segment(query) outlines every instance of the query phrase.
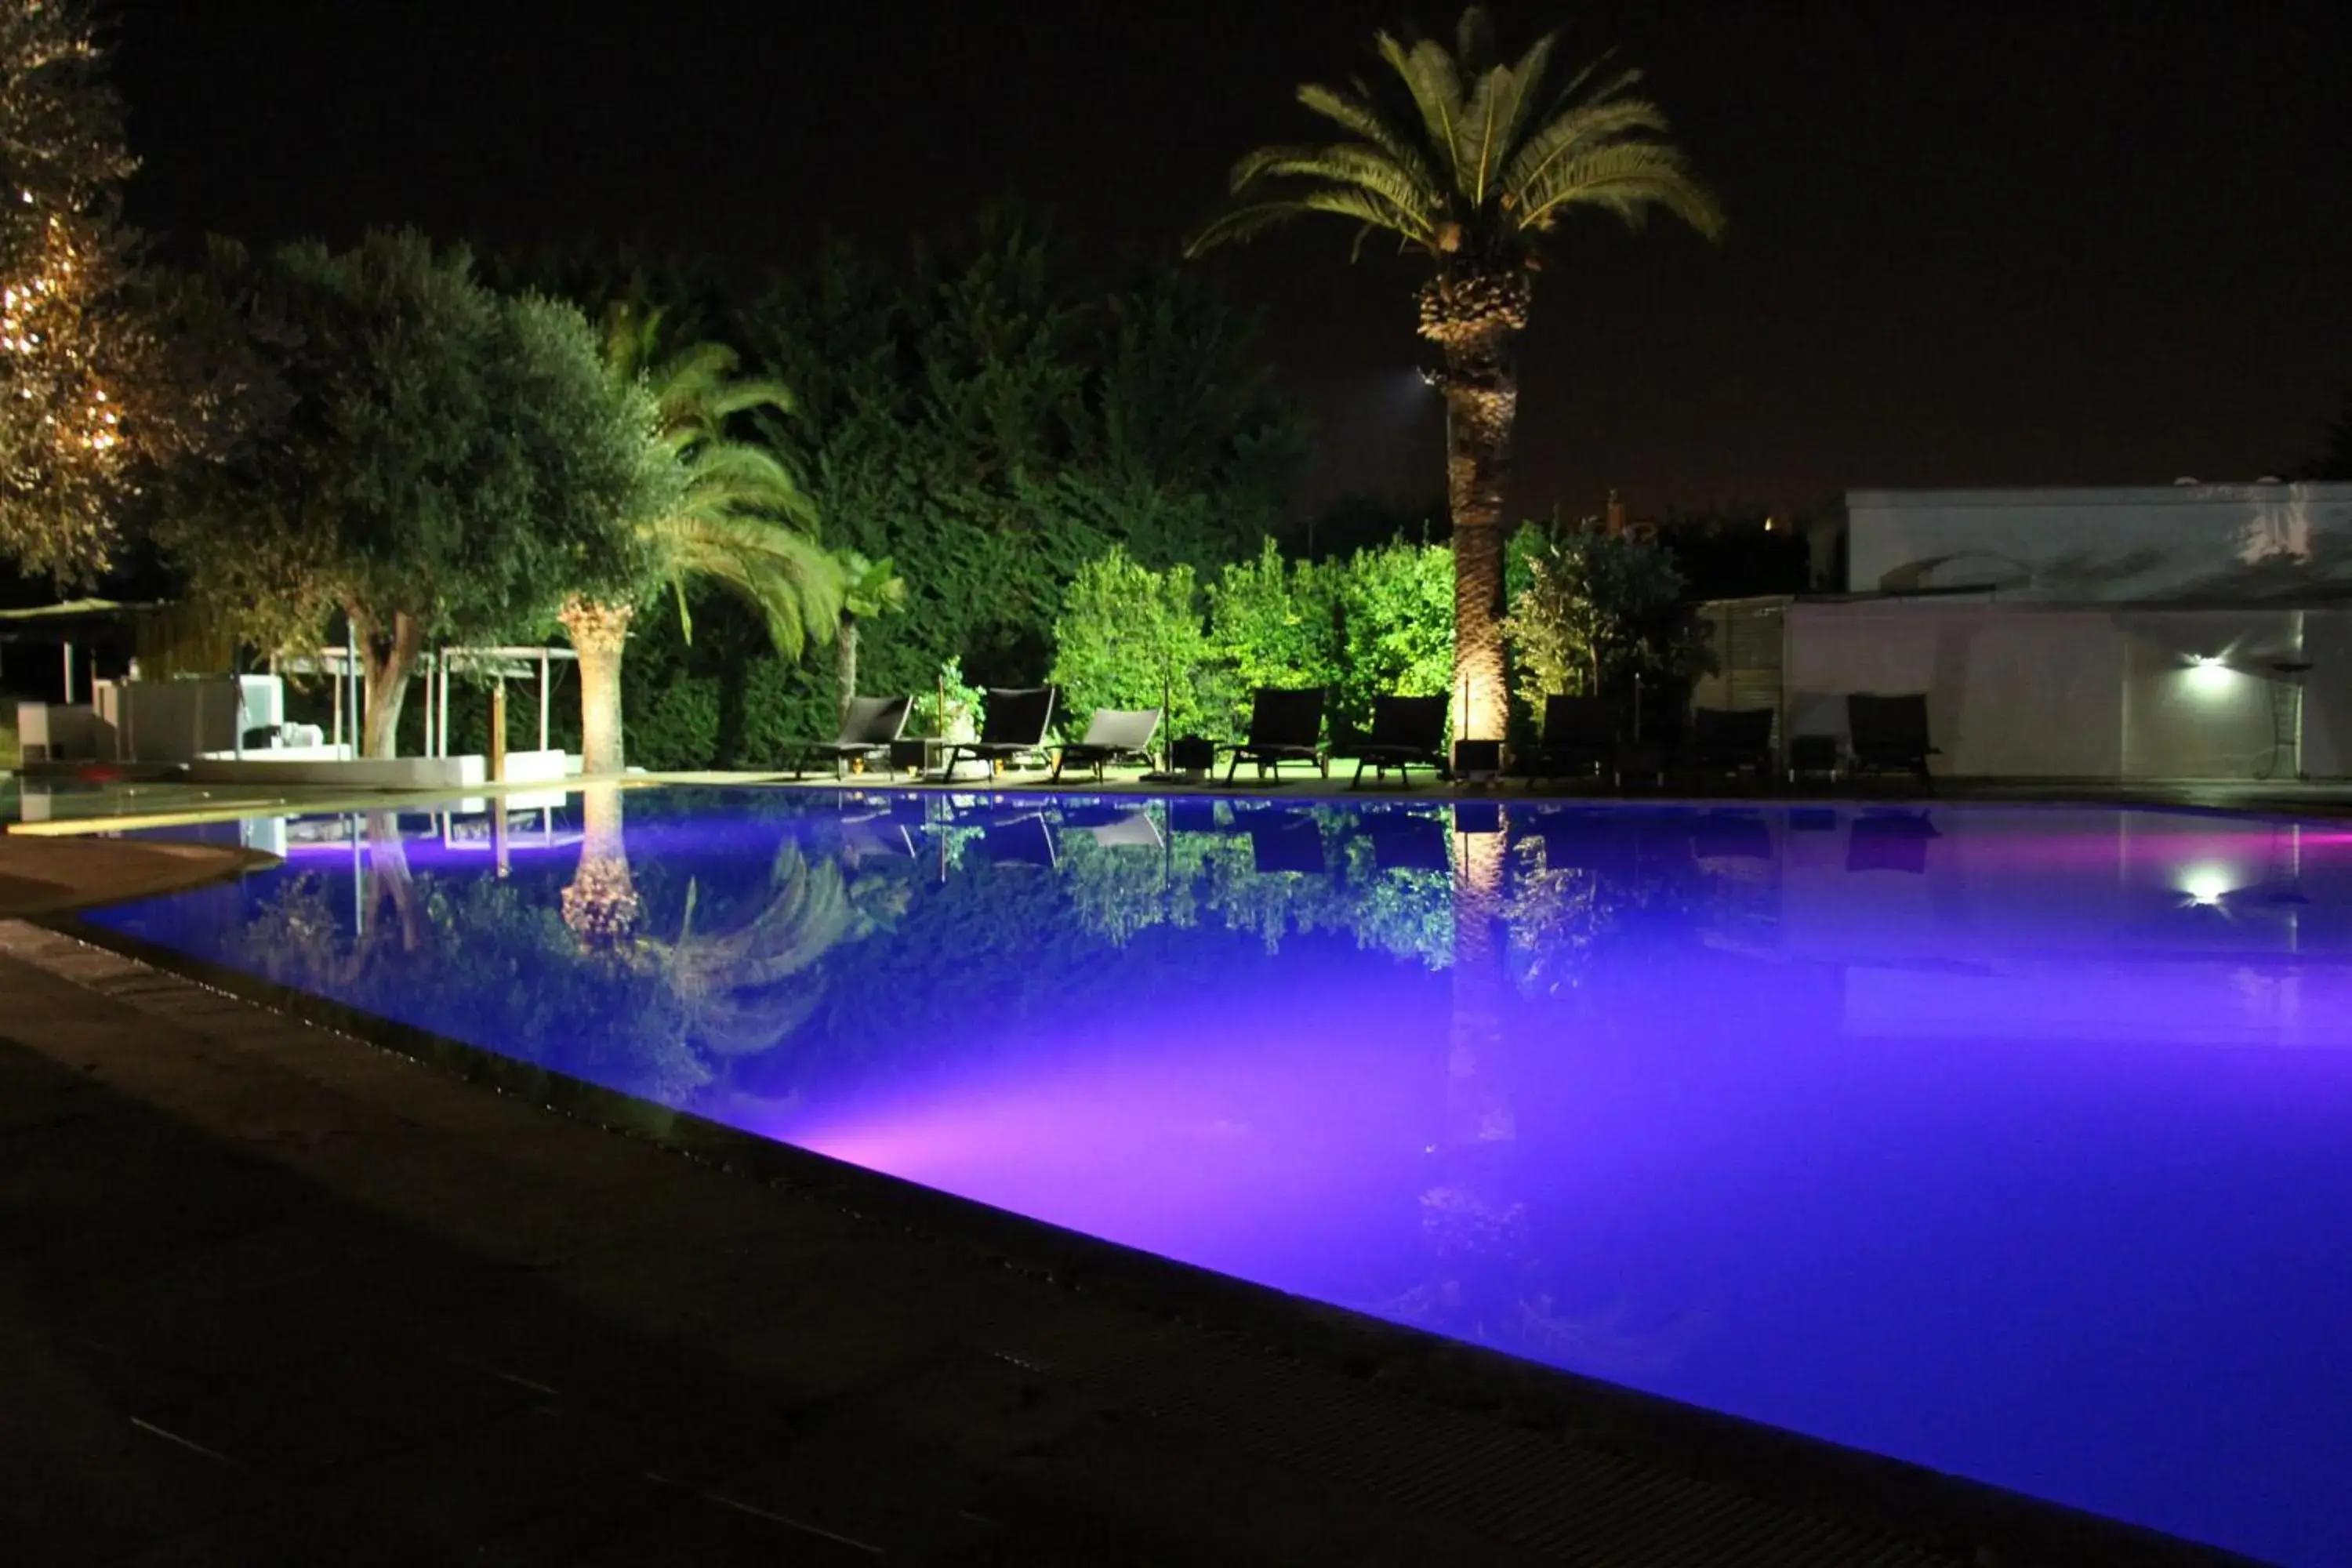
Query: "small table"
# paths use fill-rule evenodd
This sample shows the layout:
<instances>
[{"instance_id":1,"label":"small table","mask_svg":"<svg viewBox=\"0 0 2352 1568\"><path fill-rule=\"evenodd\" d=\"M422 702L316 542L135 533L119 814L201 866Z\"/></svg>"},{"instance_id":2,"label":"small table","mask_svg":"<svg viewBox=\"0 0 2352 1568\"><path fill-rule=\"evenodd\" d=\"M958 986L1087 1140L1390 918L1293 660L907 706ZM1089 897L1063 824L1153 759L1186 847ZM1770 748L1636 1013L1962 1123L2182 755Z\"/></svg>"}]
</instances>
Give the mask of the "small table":
<instances>
[{"instance_id":1,"label":"small table","mask_svg":"<svg viewBox=\"0 0 2352 1568\"><path fill-rule=\"evenodd\" d=\"M909 772L929 782L948 783L955 782L942 773L944 757L958 742L940 737L901 738L888 744L888 760L892 773ZM958 766L972 763L983 768L981 779L993 778L993 767L982 759L964 759Z\"/></svg>"},{"instance_id":2,"label":"small table","mask_svg":"<svg viewBox=\"0 0 2352 1568\"><path fill-rule=\"evenodd\" d=\"M1839 743L1836 736L1822 734L1802 734L1792 737L1789 743L1788 767L1790 780L1793 783L1801 776L1814 774L1834 779L1840 771Z\"/></svg>"}]
</instances>

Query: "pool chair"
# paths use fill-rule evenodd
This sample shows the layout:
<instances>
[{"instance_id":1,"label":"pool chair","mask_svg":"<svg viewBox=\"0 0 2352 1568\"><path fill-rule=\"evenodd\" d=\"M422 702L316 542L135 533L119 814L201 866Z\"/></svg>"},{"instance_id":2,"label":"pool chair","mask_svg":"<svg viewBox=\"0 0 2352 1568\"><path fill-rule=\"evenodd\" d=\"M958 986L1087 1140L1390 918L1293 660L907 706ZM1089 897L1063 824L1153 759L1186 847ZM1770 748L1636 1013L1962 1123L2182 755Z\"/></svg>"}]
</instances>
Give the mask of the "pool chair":
<instances>
[{"instance_id":1,"label":"pool chair","mask_svg":"<svg viewBox=\"0 0 2352 1568\"><path fill-rule=\"evenodd\" d=\"M1439 816L1418 812L1411 813L1385 813L1367 820L1363 827L1371 848L1375 872L1384 873L1392 870L1445 872L1452 870L1448 823Z\"/></svg>"},{"instance_id":2,"label":"pool chair","mask_svg":"<svg viewBox=\"0 0 2352 1568\"><path fill-rule=\"evenodd\" d=\"M917 856L919 837L927 826L923 795L910 795L893 797L882 810L855 808L866 806L866 802L845 803L846 808L839 819L844 850L853 861L868 857L911 859Z\"/></svg>"},{"instance_id":3,"label":"pool chair","mask_svg":"<svg viewBox=\"0 0 2352 1568\"><path fill-rule=\"evenodd\" d=\"M1601 696L1547 696L1540 738L1524 760L1520 771L1529 781L1609 773L1614 766L1618 742L1616 716L1612 705Z\"/></svg>"},{"instance_id":4,"label":"pool chair","mask_svg":"<svg viewBox=\"0 0 2352 1568\"><path fill-rule=\"evenodd\" d=\"M1929 781L1928 757L1941 753L1929 742L1927 699L1924 693L1886 696L1856 693L1846 698L1853 773L1905 773Z\"/></svg>"},{"instance_id":5,"label":"pool chair","mask_svg":"<svg viewBox=\"0 0 2352 1568\"><path fill-rule=\"evenodd\" d=\"M1772 741L1775 715L1771 709L1724 710L1701 707L1693 710L1691 727L1684 745L1681 761L1693 771L1712 773L1754 773L1760 778L1773 771Z\"/></svg>"},{"instance_id":6,"label":"pool chair","mask_svg":"<svg viewBox=\"0 0 2352 1568\"><path fill-rule=\"evenodd\" d=\"M1926 815L1903 813L1867 813L1851 822L1845 869L1851 872L1883 870L1921 875L1926 872L1927 845L1941 836Z\"/></svg>"},{"instance_id":7,"label":"pool chair","mask_svg":"<svg viewBox=\"0 0 2352 1568\"><path fill-rule=\"evenodd\" d=\"M1359 787L1365 765L1373 767L1377 783L1383 781L1386 771L1392 766L1408 784L1410 766L1428 766L1436 776L1443 777L1447 770L1444 741L1449 699L1444 695L1413 697L1382 696L1374 699L1372 725L1369 736L1351 749L1358 762L1350 787Z\"/></svg>"},{"instance_id":8,"label":"pool chair","mask_svg":"<svg viewBox=\"0 0 2352 1568\"><path fill-rule=\"evenodd\" d=\"M1258 874L1288 873L1320 875L1328 869L1321 834L1314 818L1303 813L1285 810L1255 810L1249 813L1246 830L1252 845L1254 871Z\"/></svg>"},{"instance_id":9,"label":"pool chair","mask_svg":"<svg viewBox=\"0 0 2352 1568\"><path fill-rule=\"evenodd\" d=\"M1126 710L1098 709L1091 715L1081 741L1065 745L1057 748L1051 779L1058 782L1066 766L1074 763L1093 768L1097 781L1102 780L1107 764L1131 760L1149 761L1149 750L1161 719L1161 710Z\"/></svg>"},{"instance_id":10,"label":"pool chair","mask_svg":"<svg viewBox=\"0 0 2352 1568\"><path fill-rule=\"evenodd\" d=\"M988 689L984 694L982 727L978 740L952 744L943 760L941 778L951 783L958 763L974 757L994 765L1045 752L1055 704L1055 690L1051 686L1022 689Z\"/></svg>"},{"instance_id":11,"label":"pool chair","mask_svg":"<svg viewBox=\"0 0 2352 1568\"><path fill-rule=\"evenodd\" d=\"M1703 860L1740 859L1771 859L1774 851L1769 826L1761 816L1749 814L1711 811L1702 814L1693 826L1692 851L1695 858Z\"/></svg>"},{"instance_id":12,"label":"pool chair","mask_svg":"<svg viewBox=\"0 0 2352 1568\"><path fill-rule=\"evenodd\" d=\"M1066 832L1081 832L1090 837L1097 845L1108 848L1148 848L1157 851L1164 848L1166 842L1148 809L1140 805L1123 805L1108 803L1091 803L1066 808L1062 815L1062 826Z\"/></svg>"},{"instance_id":13,"label":"pool chair","mask_svg":"<svg viewBox=\"0 0 2352 1568\"><path fill-rule=\"evenodd\" d=\"M902 732L911 709L912 698L853 697L835 741L798 742L793 748L793 777L803 776L813 758L831 761L837 776L845 773L850 760L887 753Z\"/></svg>"},{"instance_id":14,"label":"pool chair","mask_svg":"<svg viewBox=\"0 0 2352 1568\"><path fill-rule=\"evenodd\" d=\"M983 826L980 839L980 853L993 866L1027 865L1051 870L1058 868L1058 851L1053 829L1041 814L1034 812L991 821Z\"/></svg>"},{"instance_id":15,"label":"pool chair","mask_svg":"<svg viewBox=\"0 0 2352 1568\"><path fill-rule=\"evenodd\" d=\"M1261 689L1255 692L1247 740L1231 748L1234 754L1227 779L1232 782L1244 760L1255 763L1262 781L1271 767L1278 783L1280 765L1286 762L1303 762L1314 765L1328 779L1328 763L1320 741L1326 691L1321 688L1299 689Z\"/></svg>"}]
</instances>

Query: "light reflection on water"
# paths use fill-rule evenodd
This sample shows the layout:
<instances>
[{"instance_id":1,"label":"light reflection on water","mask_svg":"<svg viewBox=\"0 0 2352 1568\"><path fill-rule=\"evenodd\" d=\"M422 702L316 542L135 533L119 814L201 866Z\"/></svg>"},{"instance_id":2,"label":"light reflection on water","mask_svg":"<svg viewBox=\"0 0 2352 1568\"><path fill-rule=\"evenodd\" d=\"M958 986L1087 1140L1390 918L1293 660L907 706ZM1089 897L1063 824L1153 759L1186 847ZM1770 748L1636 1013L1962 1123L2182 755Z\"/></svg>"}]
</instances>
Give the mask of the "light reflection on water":
<instances>
[{"instance_id":1,"label":"light reflection on water","mask_svg":"<svg viewBox=\"0 0 2352 1568\"><path fill-rule=\"evenodd\" d=\"M1173 1258L1668 1395L2257 1554L2301 1563L2351 1560L2352 1288L2352 835L2327 826L2106 809L1444 805L603 790L489 831L482 819L328 818L290 822L283 869L98 917L158 942L800 1146Z\"/></svg>"}]
</instances>

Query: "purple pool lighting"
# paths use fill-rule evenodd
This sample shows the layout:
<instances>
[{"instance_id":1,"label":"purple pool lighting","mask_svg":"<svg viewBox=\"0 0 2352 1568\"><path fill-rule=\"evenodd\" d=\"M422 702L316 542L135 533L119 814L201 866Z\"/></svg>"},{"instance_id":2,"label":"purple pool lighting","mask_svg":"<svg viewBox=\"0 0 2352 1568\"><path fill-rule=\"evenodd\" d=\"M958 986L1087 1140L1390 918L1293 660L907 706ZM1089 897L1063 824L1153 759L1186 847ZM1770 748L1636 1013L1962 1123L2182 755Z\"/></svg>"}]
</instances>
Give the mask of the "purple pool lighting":
<instances>
[{"instance_id":1,"label":"purple pool lighting","mask_svg":"<svg viewBox=\"0 0 2352 1568\"><path fill-rule=\"evenodd\" d=\"M102 911L100 922L148 941L909 1181L1213 1270L1599 1378L2262 1558L2308 1565L2352 1557L2352 834L2326 825L2076 808L1506 805L1482 818L1426 805L650 790L597 794L548 820L528 855L444 847L449 823L353 820L348 840L237 884Z\"/></svg>"}]
</instances>

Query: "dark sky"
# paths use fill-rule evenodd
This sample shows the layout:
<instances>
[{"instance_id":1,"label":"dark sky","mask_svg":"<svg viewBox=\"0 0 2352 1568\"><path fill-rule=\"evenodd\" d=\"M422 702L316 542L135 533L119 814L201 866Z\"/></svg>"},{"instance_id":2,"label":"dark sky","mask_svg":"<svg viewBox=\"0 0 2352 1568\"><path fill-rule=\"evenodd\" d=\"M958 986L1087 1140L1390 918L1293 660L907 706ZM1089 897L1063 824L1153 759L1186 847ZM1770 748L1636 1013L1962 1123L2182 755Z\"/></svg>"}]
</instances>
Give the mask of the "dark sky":
<instances>
[{"instance_id":1,"label":"dark sky","mask_svg":"<svg viewBox=\"0 0 2352 1568\"><path fill-rule=\"evenodd\" d=\"M1518 4L1496 9L1505 32L1564 24L1571 58L1614 47L1637 65L1733 216L1720 250L1663 223L1633 237L1596 217L1570 226L1540 287L1526 351L1517 505L1591 511L1614 485L1641 510L1745 503L1806 509L1849 487L2249 479L2307 458L2352 372L2352 6L2337 0L2071 3L2066 0L1611 0ZM1053 204L1075 227L1173 238L1212 205L1237 152L1311 132L1291 89L1365 70L1370 31L1416 16L1450 27L1450 9L1320 0L1157 0L545 5L530 0L303 0L299 4L134 0L121 8L119 76L142 156L132 216L153 229L348 238L363 224L402 222L494 244L607 233L758 262L787 262L820 225L879 237L951 223L1008 189ZM1307 399L1320 430L1314 489L1420 497L1438 489L1440 420L1416 378L1408 265L1371 249L1350 268L1345 226L1302 224L1227 262L1243 294L1267 309L1284 383Z\"/></svg>"}]
</instances>

